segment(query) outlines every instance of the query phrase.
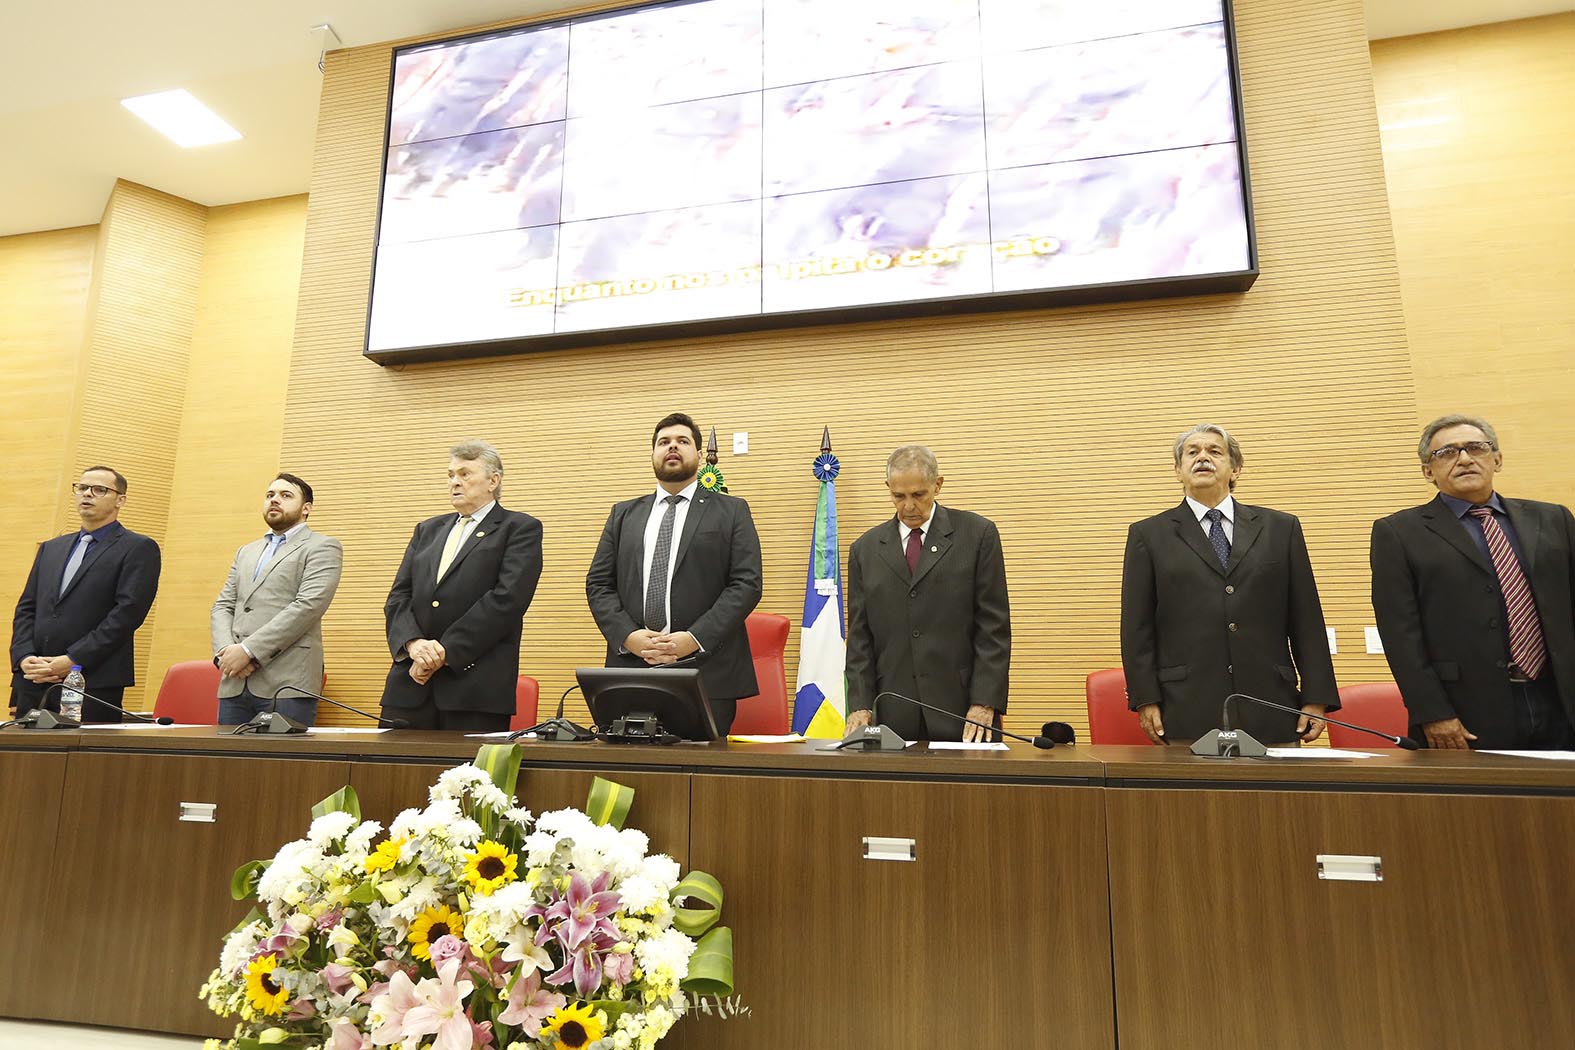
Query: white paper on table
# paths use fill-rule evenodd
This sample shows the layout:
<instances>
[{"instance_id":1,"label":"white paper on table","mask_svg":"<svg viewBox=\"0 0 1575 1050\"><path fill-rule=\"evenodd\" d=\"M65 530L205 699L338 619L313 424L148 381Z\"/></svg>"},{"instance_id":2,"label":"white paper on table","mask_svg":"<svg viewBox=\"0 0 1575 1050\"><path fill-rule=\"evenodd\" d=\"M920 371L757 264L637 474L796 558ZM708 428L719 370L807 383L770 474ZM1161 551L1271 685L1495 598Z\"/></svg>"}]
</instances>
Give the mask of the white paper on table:
<instances>
[{"instance_id":1,"label":"white paper on table","mask_svg":"<svg viewBox=\"0 0 1575 1050\"><path fill-rule=\"evenodd\" d=\"M729 735L726 739L730 742L753 743L790 743L805 742L806 738L800 734L745 734L743 735Z\"/></svg>"},{"instance_id":2,"label":"white paper on table","mask_svg":"<svg viewBox=\"0 0 1575 1050\"><path fill-rule=\"evenodd\" d=\"M128 723L107 723L87 724L80 727L85 730L100 730L158 729L215 728L211 725L195 724L178 724L162 725L155 722L130 722Z\"/></svg>"},{"instance_id":3,"label":"white paper on table","mask_svg":"<svg viewBox=\"0 0 1575 1050\"><path fill-rule=\"evenodd\" d=\"M929 743L929 749L934 750L1004 751L1010 750L1004 742L933 741Z\"/></svg>"},{"instance_id":4,"label":"white paper on table","mask_svg":"<svg viewBox=\"0 0 1575 1050\"><path fill-rule=\"evenodd\" d=\"M307 734L332 735L367 734L377 734L389 731L387 727L311 727L307 729Z\"/></svg>"},{"instance_id":5,"label":"white paper on table","mask_svg":"<svg viewBox=\"0 0 1575 1050\"><path fill-rule=\"evenodd\" d=\"M465 734L466 738L479 739L502 739L510 737L514 731L505 731L486 733L477 733ZM527 734L526 739L535 739L535 734Z\"/></svg>"},{"instance_id":6,"label":"white paper on table","mask_svg":"<svg viewBox=\"0 0 1575 1050\"><path fill-rule=\"evenodd\" d=\"M1332 748L1303 748L1269 747L1266 755L1271 758L1309 759L1328 758L1349 759L1382 757L1376 753Z\"/></svg>"},{"instance_id":7,"label":"white paper on table","mask_svg":"<svg viewBox=\"0 0 1575 1050\"><path fill-rule=\"evenodd\" d=\"M1527 750L1483 750L1476 753L1483 754L1493 754L1513 757L1546 759L1566 761L1575 761L1575 751L1563 750L1547 750L1543 751Z\"/></svg>"}]
</instances>

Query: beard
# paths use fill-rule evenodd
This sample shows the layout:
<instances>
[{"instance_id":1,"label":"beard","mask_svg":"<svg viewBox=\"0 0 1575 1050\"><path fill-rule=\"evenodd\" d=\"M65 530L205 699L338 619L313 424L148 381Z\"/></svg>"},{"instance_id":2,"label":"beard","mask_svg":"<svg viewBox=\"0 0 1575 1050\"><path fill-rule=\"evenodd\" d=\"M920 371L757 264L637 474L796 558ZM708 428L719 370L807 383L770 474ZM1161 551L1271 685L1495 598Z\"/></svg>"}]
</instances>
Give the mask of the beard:
<instances>
[{"instance_id":1,"label":"beard","mask_svg":"<svg viewBox=\"0 0 1575 1050\"><path fill-rule=\"evenodd\" d=\"M265 511L263 515L265 523L269 528L281 532L291 529L303 519L299 513L292 516L287 510L279 512L277 519L270 519L269 512Z\"/></svg>"},{"instance_id":2,"label":"beard","mask_svg":"<svg viewBox=\"0 0 1575 1050\"><path fill-rule=\"evenodd\" d=\"M686 481L696 475L699 465L688 465L681 460L675 463L664 460L662 462L654 465L655 476L659 481L668 482Z\"/></svg>"}]
</instances>

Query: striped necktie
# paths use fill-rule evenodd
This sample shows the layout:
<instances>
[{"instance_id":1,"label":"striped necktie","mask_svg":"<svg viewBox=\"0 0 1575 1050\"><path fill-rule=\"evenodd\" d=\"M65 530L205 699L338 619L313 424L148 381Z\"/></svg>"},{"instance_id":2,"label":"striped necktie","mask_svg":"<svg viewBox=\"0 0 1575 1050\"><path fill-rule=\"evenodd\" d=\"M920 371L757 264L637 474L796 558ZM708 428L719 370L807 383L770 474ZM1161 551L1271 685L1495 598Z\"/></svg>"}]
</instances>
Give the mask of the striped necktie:
<instances>
[{"instance_id":1,"label":"striped necktie","mask_svg":"<svg viewBox=\"0 0 1575 1050\"><path fill-rule=\"evenodd\" d=\"M1528 679L1537 679L1548 661L1546 648L1534 600L1523 570L1503 530L1496 520L1491 507L1477 506L1468 512L1479 520L1503 595L1508 621L1510 655L1515 668Z\"/></svg>"}]
</instances>

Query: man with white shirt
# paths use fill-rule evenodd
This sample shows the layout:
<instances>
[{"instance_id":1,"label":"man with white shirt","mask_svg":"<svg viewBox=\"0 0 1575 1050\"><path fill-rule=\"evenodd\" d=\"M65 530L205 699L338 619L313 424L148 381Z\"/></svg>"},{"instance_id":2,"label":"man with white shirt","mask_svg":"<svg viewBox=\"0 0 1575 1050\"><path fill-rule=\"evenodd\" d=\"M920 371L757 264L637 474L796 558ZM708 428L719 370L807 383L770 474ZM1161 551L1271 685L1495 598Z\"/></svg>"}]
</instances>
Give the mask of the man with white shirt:
<instances>
[{"instance_id":1,"label":"man with white shirt","mask_svg":"<svg viewBox=\"0 0 1575 1050\"><path fill-rule=\"evenodd\" d=\"M447 483L453 511L417 524L385 605L387 639L393 659L381 700L383 717L407 721L410 728L478 732L506 731L515 708L523 618L533 598L542 570L542 524L535 517L500 506L503 466L497 450L482 441L468 441L451 448Z\"/></svg>"},{"instance_id":2,"label":"man with white shirt","mask_svg":"<svg viewBox=\"0 0 1575 1050\"><path fill-rule=\"evenodd\" d=\"M655 425L652 443L652 464L657 483L655 490L612 507L585 580L589 608L607 643L607 667L698 666L719 733L728 733L739 700L759 693L744 621L762 596L761 544L745 500L698 488L701 430L688 415L674 412Z\"/></svg>"},{"instance_id":3,"label":"man with white shirt","mask_svg":"<svg viewBox=\"0 0 1575 1050\"><path fill-rule=\"evenodd\" d=\"M269 485L264 497L263 516L269 534L241 547L211 612L211 634L215 665L221 670L218 720L220 725L240 725L259 713L275 709L305 726L315 723L317 702L292 690L321 691L324 675L324 655L321 622L337 589L342 569L342 546L338 540L313 531L306 523L313 506L313 487L294 474L280 473Z\"/></svg>"},{"instance_id":4,"label":"man with white shirt","mask_svg":"<svg viewBox=\"0 0 1575 1050\"><path fill-rule=\"evenodd\" d=\"M848 570L847 731L870 725L876 716L906 740L983 741L993 736L991 730L887 696L876 705L878 695L891 692L998 729L1007 705L1011 640L1009 601L1001 540L995 523L977 514L937 504L944 480L932 451L922 445L898 447L887 460L886 484L895 509L894 516L864 534L851 545Z\"/></svg>"},{"instance_id":5,"label":"man with white shirt","mask_svg":"<svg viewBox=\"0 0 1575 1050\"><path fill-rule=\"evenodd\" d=\"M1186 495L1180 506L1134 524L1129 529L1123 569L1121 601L1121 650L1130 708L1138 712L1145 731L1154 743L1189 742L1220 725L1225 697L1238 692L1301 709L1300 716L1238 701L1231 723L1265 743L1280 744L1317 738L1324 724L1310 717L1338 708L1339 701L1321 605L1299 519L1279 511L1237 503L1231 495L1244 463L1239 443L1220 426L1201 423L1179 436L1174 445L1175 474Z\"/></svg>"}]
</instances>

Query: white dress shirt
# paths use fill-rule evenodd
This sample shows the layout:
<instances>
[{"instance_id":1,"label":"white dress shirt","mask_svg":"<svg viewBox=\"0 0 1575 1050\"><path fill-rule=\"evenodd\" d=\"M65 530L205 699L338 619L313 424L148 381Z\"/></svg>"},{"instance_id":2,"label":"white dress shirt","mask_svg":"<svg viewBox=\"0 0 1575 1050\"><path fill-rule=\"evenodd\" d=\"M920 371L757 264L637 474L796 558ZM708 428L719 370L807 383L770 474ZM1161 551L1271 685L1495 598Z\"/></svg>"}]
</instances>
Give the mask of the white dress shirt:
<instances>
[{"instance_id":1,"label":"white dress shirt","mask_svg":"<svg viewBox=\"0 0 1575 1050\"><path fill-rule=\"evenodd\" d=\"M1218 506L1223 515L1221 523L1228 541L1234 546L1234 504L1232 496L1228 495ZM1204 516L1210 508L1188 495L1185 500L1207 537L1211 529L1211 523Z\"/></svg>"},{"instance_id":2,"label":"white dress shirt","mask_svg":"<svg viewBox=\"0 0 1575 1050\"><path fill-rule=\"evenodd\" d=\"M899 538L905 554L909 534L914 530L908 526L898 516ZM930 530L934 516L934 509L938 504L932 503L930 514L919 528L921 535L921 542L930 535Z\"/></svg>"},{"instance_id":3,"label":"white dress shirt","mask_svg":"<svg viewBox=\"0 0 1575 1050\"><path fill-rule=\"evenodd\" d=\"M667 611L667 617L658 633L670 630L670 597L673 574L687 513L696 494L698 483L697 478L679 492L680 501L675 505L672 538L669 550L666 577L666 591L662 597L663 609ZM645 527L642 570L642 597L648 588L656 543L661 523L669 505L665 501L670 494L659 486L656 491L656 497Z\"/></svg>"}]
</instances>

